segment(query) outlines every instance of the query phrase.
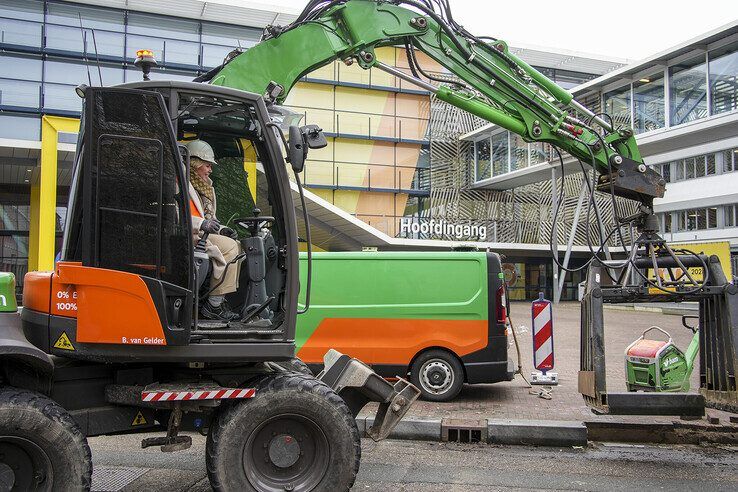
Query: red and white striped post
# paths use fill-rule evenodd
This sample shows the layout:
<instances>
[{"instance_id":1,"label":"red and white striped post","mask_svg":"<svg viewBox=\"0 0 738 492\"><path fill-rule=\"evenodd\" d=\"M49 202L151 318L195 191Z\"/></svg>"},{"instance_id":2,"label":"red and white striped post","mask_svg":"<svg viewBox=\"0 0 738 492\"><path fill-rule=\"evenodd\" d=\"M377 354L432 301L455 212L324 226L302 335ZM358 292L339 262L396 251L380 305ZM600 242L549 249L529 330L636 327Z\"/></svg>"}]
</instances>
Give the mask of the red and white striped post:
<instances>
[{"instance_id":1,"label":"red and white striped post","mask_svg":"<svg viewBox=\"0 0 738 492\"><path fill-rule=\"evenodd\" d=\"M532 302L532 313L533 355L535 371L531 373L531 384L557 385L558 381L558 377L557 373L551 371L554 367L553 321L552 312L552 303L543 297L543 293L539 293L539 299Z\"/></svg>"}]
</instances>

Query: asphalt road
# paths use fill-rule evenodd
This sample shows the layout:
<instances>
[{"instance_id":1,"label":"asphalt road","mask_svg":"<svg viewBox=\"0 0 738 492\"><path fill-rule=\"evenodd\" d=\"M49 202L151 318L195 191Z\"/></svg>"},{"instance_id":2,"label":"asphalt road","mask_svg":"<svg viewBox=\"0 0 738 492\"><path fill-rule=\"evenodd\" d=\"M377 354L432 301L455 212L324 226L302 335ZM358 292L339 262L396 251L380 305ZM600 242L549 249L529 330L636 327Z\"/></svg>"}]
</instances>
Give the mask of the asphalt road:
<instances>
[{"instance_id":1,"label":"asphalt road","mask_svg":"<svg viewBox=\"0 0 738 492\"><path fill-rule=\"evenodd\" d=\"M542 448L421 442L388 440L378 443L365 439L362 443L362 464L354 490L371 492L388 491L448 492L467 491L558 489L569 490L651 490L655 489L712 491L717 490L738 490L738 448L712 448L688 446L654 446L592 443L586 448ZM204 438L195 435L193 447L184 452L165 454L155 449L141 450L138 445L141 436L91 437L94 465L93 490L209 491L204 464Z\"/></svg>"}]
</instances>

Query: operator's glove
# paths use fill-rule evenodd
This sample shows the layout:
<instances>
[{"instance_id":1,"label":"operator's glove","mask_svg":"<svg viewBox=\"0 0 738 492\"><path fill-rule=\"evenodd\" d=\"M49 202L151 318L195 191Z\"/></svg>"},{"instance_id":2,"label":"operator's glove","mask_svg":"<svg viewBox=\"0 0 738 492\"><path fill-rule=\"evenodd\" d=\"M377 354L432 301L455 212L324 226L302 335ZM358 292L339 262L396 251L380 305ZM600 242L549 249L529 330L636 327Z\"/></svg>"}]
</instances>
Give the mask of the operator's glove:
<instances>
[{"instance_id":1,"label":"operator's glove","mask_svg":"<svg viewBox=\"0 0 738 492\"><path fill-rule=\"evenodd\" d=\"M228 237L235 240L239 237L235 230L232 229L228 227L222 227L219 232L220 235Z\"/></svg>"},{"instance_id":2,"label":"operator's glove","mask_svg":"<svg viewBox=\"0 0 738 492\"><path fill-rule=\"evenodd\" d=\"M206 219L202 221L199 229L210 234L217 234L221 228L220 224L217 220L213 219Z\"/></svg>"}]
</instances>

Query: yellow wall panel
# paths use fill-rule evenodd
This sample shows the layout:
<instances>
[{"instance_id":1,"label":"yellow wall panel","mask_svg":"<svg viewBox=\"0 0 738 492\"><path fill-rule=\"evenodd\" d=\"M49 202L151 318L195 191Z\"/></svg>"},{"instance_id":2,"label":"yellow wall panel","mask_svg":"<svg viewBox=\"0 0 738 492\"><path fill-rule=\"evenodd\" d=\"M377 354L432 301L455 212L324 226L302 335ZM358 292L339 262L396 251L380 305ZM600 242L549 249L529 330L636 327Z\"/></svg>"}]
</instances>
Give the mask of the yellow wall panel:
<instances>
[{"instance_id":1,"label":"yellow wall panel","mask_svg":"<svg viewBox=\"0 0 738 492\"><path fill-rule=\"evenodd\" d=\"M337 163L336 168L336 184L339 186L362 187L366 187L367 166L364 164L342 163Z\"/></svg>"},{"instance_id":2,"label":"yellow wall panel","mask_svg":"<svg viewBox=\"0 0 738 492\"><path fill-rule=\"evenodd\" d=\"M351 162L356 163L366 163L370 162L371 158L376 142L365 140L339 138L335 140L335 159L337 163Z\"/></svg>"},{"instance_id":3,"label":"yellow wall panel","mask_svg":"<svg viewBox=\"0 0 738 492\"><path fill-rule=\"evenodd\" d=\"M349 66L343 63L338 63L336 72L339 81L346 82L364 84L369 85L371 80L370 71L362 69L356 62Z\"/></svg>"},{"instance_id":4,"label":"yellow wall panel","mask_svg":"<svg viewBox=\"0 0 738 492\"><path fill-rule=\"evenodd\" d=\"M359 201L360 192L356 191L346 190L335 190L334 196L333 203L338 207L347 212L352 214L356 212L357 205L358 199Z\"/></svg>"},{"instance_id":5,"label":"yellow wall panel","mask_svg":"<svg viewBox=\"0 0 738 492\"><path fill-rule=\"evenodd\" d=\"M312 83L298 82L290 92L285 102L286 105L300 106L327 109L333 109L333 93L334 89L332 85Z\"/></svg>"},{"instance_id":6,"label":"yellow wall panel","mask_svg":"<svg viewBox=\"0 0 738 492\"><path fill-rule=\"evenodd\" d=\"M309 191L332 204L333 202L333 190L325 189L310 189Z\"/></svg>"},{"instance_id":7,"label":"yellow wall panel","mask_svg":"<svg viewBox=\"0 0 738 492\"><path fill-rule=\"evenodd\" d=\"M307 76L311 78L327 80L335 80L337 67L337 62L332 62L325 66L317 69L312 72L310 72Z\"/></svg>"},{"instance_id":8,"label":"yellow wall panel","mask_svg":"<svg viewBox=\"0 0 738 492\"><path fill-rule=\"evenodd\" d=\"M303 114L303 118L300 124L302 125L309 124L316 124L322 128L325 132L335 132L335 112L329 109L327 110L301 106L289 106L290 109Z\"/></svg>"},{"instance_id":9,"label":"yellow wall panel","mask_svg":"<svg viewBox=\"0 0 738 492\"><path fill-rule=\"evenodd\" d=\"M430 100L429 96L423 95L399 93L396 97L396 115L400 116L429 119L430 115Z\"/></svg>"},{"instance_id":10,"label":"yellow wall panel","mask_svg":"<svg viewBox=\"0 0 738 492\"><path fill-rule=\"evenodd\" d=\"M336 87L336 104L335 109L338 111L351 111L378 114L383 114L386 109L386 102L391 93L385 91L364 89L349 87L339 87Z\"/></svg>"},{"instance_id":11,"label":"yellow wall panel","mask_svg":"<svg viewBox=\"0 0 738 492\"><path fill-rule=\"evenodd\" d=\"M396 146L396 161L398 166L416 166L419 158L421 146L418 144L398 143Z\"/></svg>"}]
</instances>

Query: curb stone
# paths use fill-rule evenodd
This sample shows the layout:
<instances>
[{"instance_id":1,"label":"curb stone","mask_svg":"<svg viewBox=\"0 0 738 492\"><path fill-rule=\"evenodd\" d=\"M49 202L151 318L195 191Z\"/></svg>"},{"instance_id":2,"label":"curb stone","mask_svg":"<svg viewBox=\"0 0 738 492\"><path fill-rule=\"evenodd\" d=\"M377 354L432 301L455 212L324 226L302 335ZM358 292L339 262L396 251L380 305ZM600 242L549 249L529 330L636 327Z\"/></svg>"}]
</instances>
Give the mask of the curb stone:
<instances>
[{"instance_id":1,"label":"curb stone","mask_svg":"<svg viewBox=\"0 0 738 492\"><path fill-rule=\"evenodd\" d=\"M502 444L519 444L562 447L583 446L587 445L587 429L583 422L563 421L511 420L497 420L487 419L487 443ZM442 441L442 426L443 420L439 418L415 418L401 420L389 436L393 439ZM366 430L372 426L374 421L373 417L357 417L357 425L362 435L366 436Z\"/></svg>"}]
</instances>

